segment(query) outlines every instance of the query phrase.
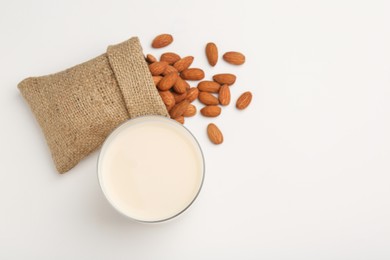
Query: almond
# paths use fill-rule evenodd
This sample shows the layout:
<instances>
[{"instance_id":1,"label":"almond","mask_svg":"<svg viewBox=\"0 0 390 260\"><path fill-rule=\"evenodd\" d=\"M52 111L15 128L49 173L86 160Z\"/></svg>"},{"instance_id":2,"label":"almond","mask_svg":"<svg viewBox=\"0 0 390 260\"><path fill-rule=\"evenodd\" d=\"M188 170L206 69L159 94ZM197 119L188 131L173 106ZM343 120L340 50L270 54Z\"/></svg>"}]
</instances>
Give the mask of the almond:
<instances>
[{"instance_id":1,"label":"almond","mask_svg":"<svg viewBox=\"0 0 390 260\"><path fill-rule=\"evenodd\" d=\"M188 83L184 80L182 78L178 77L176 82L173 87L174 91L179 94L185 93L190 87Z\"/></svg>"},{"instance_id":2,"label":"almond","mask_svg":"<svg viewBox=\"0 0 390 260\"><path fill-rule=\"evenodd\" d=\"M249 92L245 92L242 94L240 96L237 100L236 105L237 109L243 110L244 109L248 107L251 102L252 98L252 93L248 91Z\"/></svg>"},{"instance_id":3,"label":"almond","mask_svg":"<svg viewBox=\"0 0 390 260\"><path fill-rule=\"evenodd\" d=\"M211 142L215 144L221 144L223 141L223 137L222 133L216 125L212 123L210 123L207 127L207 134Z\"/></svg>"},{"instance_id":4,"label":"almond","mask_svg":"<svg viewBox=\"0 0 390 260\"><path fill-rule=\"evenodd\" d=\"M190 102L192 102L198 98L199 91L198 88L194 87L193 87L189 89L187 93L186 99Z\"/></svg>"},{"instance_id":5,"label":"almond","mask_svg":"<svg viewBox=\"0 0 390 260\"><path fill-rule=\"evenodd\" d=\"M204 71L198 68L190 68L181 72L181 76L183 79L190 80L200 80L204 78L205 76Z\"/></svg>"},{"instance_id":6,"label":"almond","mask_svg":"<svg viewBox=\"0 0 390 260\"><path fill-rule=\"evenodd\" d=\"M176 103L178 103L184 100L184 98L185 100L187 96L187 92L181 94L175 93L177 92L172 92L173 95Z\"/></svg>"},{"instance_id":7,"label":"almond","mask_svg":"<svg viewBox=\"0 0 390 260\"><path fill-rule=\"evenodd\" d=\"M182 58L177 54L172 52L165 52L167 53L163 53L160 58L160 61L164 61L171 65L175 63L176 62Z\"/></svg>"},{"instance_id":8,"label":"almond","mask_svg":"<svg viewBox=\"0 0 390 260\"><path fill-rule=\"evenodd\" d=\"M184 117L191 117L195 115L196 115L197 110L195 106L191 104L189 104L187 108L183 114Z\"/></svg>"},{"instance_id":9,"label":"almond","mask_svg":"<svg viewBox=\"0 0 390 260\"><path fill-rule=\"evenodd\" d=\"M211 106L207 106L201 109L200 111L203 116L210 117L215 117L219 116L221 112L221 108L219 106L213 105L209 105Z\"/></svg>"},{"instance_id":10,"label":"almond","mask_svg":"<svg viewBox=\"0 0 390 260\"><path fill-rule=\"evenodd\" d=\"M179 117L173 119L182 124L184 124L185 120L183 116L179 116Z\"/></svg>"},{"instance_id":11,"label":"almond","mask_svg":"<svg viewBox=\"0 0 390 260\"><path fill-rule=\"evenodd\" d=\"M157 62L157 59L151 54L147 54L146 59L146 60L148 63L152 63Z\"/></svg>"},{"instance_id":12,"label":"almond","mask_svg":"<svg viewBox=\"0 0 390 260\"><path fill-rule=\"evenodd\" d=\"M220 88L219 92L219 96L218 96L220 104L224 106L229 105L231 98L230 89L228 85L226 84L225 84Z\"/></svg>"},{"instance_id":13,"label":"almond","mask_svg":"<svg viewBox=\"0 0 390 260\"><path fill-rule=\"evenodd\" d=\"M162 99L167 108L168 112L176 103L173 95L170 91L159 91L160 96Z\"/></svg>"},{"instance_id":14,"label":"almond","mask_svg":"<svg viewBox=\"0 0 390 260\"><path fill-rule=\"evenodd\" d=\"M208 43L206 46L205 52L206 50L206 56L208 61L211 66L215 66L217 64L218 58L218 50L216 44L212 42Z\"/></svg>"},{"instance_id":15,"label":"almond","mask_svg":"<svg viewBox=\"0 0 390 260\"><path fill-rule=\"evenodd\" d=\"M152 42L152 47L155 48L161 48L167 46L173 42L173 36L169 34L163 34L156 36Z\"/></svg>"},{"instance_id":16,"label":"almond","mask_svg":"<svg viewBox=\"0 0 390 260\"><path fill-rule=\"evenodd\" d=\"M174 63L174 65L173 66L180 72L184 70L189 68L192 63L194 59L194 57L192 56L187 56L183 58Z\"/></svg>"},{"instance_id":17,"label":"almond","mask_svg":"<svg viewBox=\"0 0 390 260\"><path fill-rule=\"evenodd\" d=\"M230 51L231 52L227 52L223 55L223 59L227 62L234 65L243 65L241 64L245 63L245 57L242 53L238 52Z\"/></svg>"},{"instance_id":18,"label":"almond","mask_svg":"<svg viewBox=\"0 0 390 260\"><path fill-rule=\"evenodd\" d=\"M188 100L184 100L179 103L176 104L169 112L171 118L176 118L183 115L183 114L187 109L190 103L189 104Z\"/></svg>"},{"instance_id":19,"label":"almond","mask_svg":"<svg viewBox=\"0 0 390 260\"><path fill-rule=\"evenodd\" d=\"M155 86L156 84L156 87L162 78L162 76L152 76Z\"/></svg>"},{"instance_id":20,"label":"almond","mask_svg":"<svg viewBox=\"0 0 390 260\"><path fill-rule=\"evenodd\" d=\"M165 90L169 90L176 82L178 78L178 74L174 72L169 74L168 74L161 79L157 86L159 90L163 91Z\"/></svg>"},{"instance_id":21,"label":"almond","mask_svg":"<svg viewBox=\"0 0 390 260\"><path fill-rule=\"evenodd\" d=\"M162 75L166 75L170 73L175 72L177 75L178 71L173 67L174 66L168 65L162 74Z\"/></svg>"},{"instance_id":22,"label":"almond","mask_svg":"<svg viewBox=\"0 0 390 260\"><path fill-rule=\"evenodd\" d=\"M217 74L213 76L213 80L221 84L225 84L232 85L236 80L236 76L232 74L226 73L222 74Z\"/></svg>"},{"instance_id":23,"label":"almond","mask_svg":"<svg viewBox=\"0 0 390 260\"><path fill-rule=\"evenodd\" d=\"M197 88L201 91L207 92L218 93L218 92L220 88L221 87L219 83L212 81L201 81L200 83L199 81Z\"/></svg>"},{"instance_id":24,"label":"almond","mask_svg":"<svg viewBox=\"0 0 390 260\"><path fill-rule=\"evenodd\" d=\"M206 105L218 105L219 103L219 102L218 98L217 98L211 94L207 92L202 92L202 90L199 94L198 98L200 102Z\"/></svg>"},{"instance_id":25,"label":"almond","mask_svg":"<svg viewBox=\"0 0 390 260\"><path fill-rule=\"evenodd\" d=\"M153 76L157 76L163 73L168 65L166 62L155 62L149 65L149 69L151 73Z\"/></svg>"}]
</instances>

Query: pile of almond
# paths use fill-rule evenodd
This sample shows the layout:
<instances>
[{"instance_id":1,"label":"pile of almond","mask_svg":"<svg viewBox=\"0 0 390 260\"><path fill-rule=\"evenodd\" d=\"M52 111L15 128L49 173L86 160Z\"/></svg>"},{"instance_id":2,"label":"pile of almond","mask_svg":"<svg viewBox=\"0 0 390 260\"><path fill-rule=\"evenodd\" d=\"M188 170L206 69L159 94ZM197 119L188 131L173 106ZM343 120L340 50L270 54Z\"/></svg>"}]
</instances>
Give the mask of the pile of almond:
<instances>
[{"instance_id":1,"label":"pile of almond","mask_svg":"<svg viewBox=\"0 0 390 260\"><path fill-rule=\"evenodd\" d=\"M158 61L151 53L146 56L146 60L149 65L149 69L153 77L154 82L165 105L172 119L184 124L185 118L194 116L197 112L197 107L191 103L197 99L206 106L200 109L200 113L204 116L209 117L218 117L221 113L221 106L226 106L230 104L231 97L230 90L230 86L234 84L236 80L236 76L229 73L217 74L212 77L212 80L204 80L205 74L203 70L199 68L192 68L191 65L194 59L193 56L180 57L179 55L173 52L167 52L162 54ZM210 123L207 128L207 133L210 140L215 144L221 144L223 141L223 134L215 124ZM215 66L218 61L218 49L215 43L210 42L206 46L205 50L207 59L211 66ZM245 61L245 57L242 53L230 51L223 54L223 59L227 62L234 65L242 65ZM173 42L173 37L169 34L163 34L156 36L152 43L152 48L160 48L165 47ZM236 108L242 110L249 106L252 99L252 93L248 91L241 94L236 102ZM191 87L187 81L200 81L196 87Z\"/></svg>"}]
</instances>

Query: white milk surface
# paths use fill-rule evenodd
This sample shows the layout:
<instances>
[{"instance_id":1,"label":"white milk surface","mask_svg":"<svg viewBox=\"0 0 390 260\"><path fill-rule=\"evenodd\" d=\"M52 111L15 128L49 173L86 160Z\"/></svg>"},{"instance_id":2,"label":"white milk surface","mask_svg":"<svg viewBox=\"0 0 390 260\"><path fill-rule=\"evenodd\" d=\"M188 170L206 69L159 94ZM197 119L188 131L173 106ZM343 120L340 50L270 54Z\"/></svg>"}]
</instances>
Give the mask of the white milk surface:
<instances>
[{"instance_id":1,"label":"white milk surface","mask_svg":"<svg viewBox=\"0 0 390 260\"><path fill-rule=\"evenodd\" d=\"M194 137L182 126L172 120L153 116L134 119L122 125L110 135L103 147L99 161L99 179L104 193L111 204L122 213L136 220L151 222L168 219L178 214L188 207L196 197L202 185L204 169L202 153Z\"/></svg>"}]
</instances>

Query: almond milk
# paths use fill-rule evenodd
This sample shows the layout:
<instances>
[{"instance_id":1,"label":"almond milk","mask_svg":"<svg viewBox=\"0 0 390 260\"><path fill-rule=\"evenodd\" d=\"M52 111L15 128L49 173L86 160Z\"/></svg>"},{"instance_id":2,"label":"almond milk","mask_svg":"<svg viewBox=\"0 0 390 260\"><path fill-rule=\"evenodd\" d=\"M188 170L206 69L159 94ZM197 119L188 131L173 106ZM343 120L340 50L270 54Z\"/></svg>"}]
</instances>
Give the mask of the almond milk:
<instances>
[{"instance_id":1,"label":"almond milk","mask_svg":"<svg viewBox=\"0 0 390 260\"><path fill-rule=\"evenodd\" d=\"M169 219L177 215L183 211L191 204L198 194L202 185L204 173L204 164L202 152L195 138L181 125L170 119L157 116L146 116L131 120L117 128L108 138L104 144L99 158L98 169L99 180L103 191L108 200L118 211L135 220L146 222L156 222Z\"/></svg>"}]
</instances>

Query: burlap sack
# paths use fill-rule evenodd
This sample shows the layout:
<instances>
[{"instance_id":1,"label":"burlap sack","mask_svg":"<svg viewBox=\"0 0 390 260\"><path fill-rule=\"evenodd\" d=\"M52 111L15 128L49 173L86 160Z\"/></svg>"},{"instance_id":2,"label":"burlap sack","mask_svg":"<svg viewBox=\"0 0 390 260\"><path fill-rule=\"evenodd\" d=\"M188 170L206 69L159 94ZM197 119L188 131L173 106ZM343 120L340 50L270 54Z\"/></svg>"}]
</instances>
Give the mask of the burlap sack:
<instances>
[{"instance_id":1,"label":"burlap sack","mask_svg":"<svg viewBox=\"0 0 390 260\"><path fill-rule=\"evenodd\" d=\"M18 88L29 105L43 131L57 169L61 173L66 172L72 168L82 159L101 146L108 134L121 123L131 118L143 115L159 115L168 116L167 110L156 89L144 58L138 38L132 38L124 42L107 48L107 52L91 60L61 72L46 76L28 78L19 83Z\"/></svg>"}]
</instances>

